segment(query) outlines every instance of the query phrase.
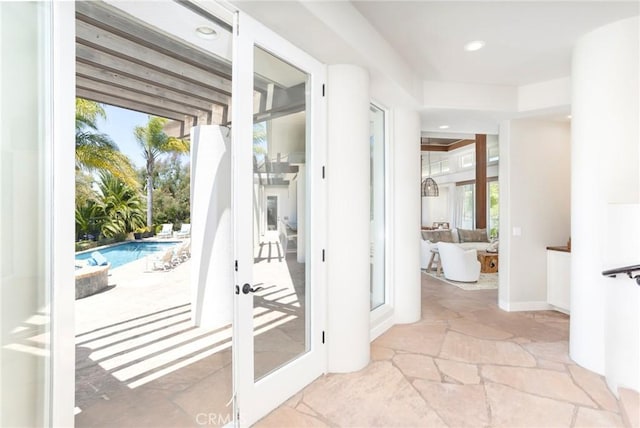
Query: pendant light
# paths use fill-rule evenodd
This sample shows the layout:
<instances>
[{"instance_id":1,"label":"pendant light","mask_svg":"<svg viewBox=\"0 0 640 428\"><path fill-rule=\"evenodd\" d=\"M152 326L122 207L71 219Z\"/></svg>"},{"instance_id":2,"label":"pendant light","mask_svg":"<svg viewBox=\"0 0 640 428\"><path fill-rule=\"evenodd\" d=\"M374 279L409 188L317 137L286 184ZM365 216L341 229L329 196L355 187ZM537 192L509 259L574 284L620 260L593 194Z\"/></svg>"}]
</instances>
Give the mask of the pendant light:
<instances>
[{"instance_id":1,"label":"pendant light","mask_svg":"<svg viewBox=\"0 0 640 428\"><path fill-rule=\"evenodd\" d=\"M428 177L422 181L421 188L421 195L424 197L439 197L439 191L437 183L430 176L430 164L431 166L430 157L430 151L428 154L428 161L429 165L428 170Z\"/></svg>"}]
</instances>

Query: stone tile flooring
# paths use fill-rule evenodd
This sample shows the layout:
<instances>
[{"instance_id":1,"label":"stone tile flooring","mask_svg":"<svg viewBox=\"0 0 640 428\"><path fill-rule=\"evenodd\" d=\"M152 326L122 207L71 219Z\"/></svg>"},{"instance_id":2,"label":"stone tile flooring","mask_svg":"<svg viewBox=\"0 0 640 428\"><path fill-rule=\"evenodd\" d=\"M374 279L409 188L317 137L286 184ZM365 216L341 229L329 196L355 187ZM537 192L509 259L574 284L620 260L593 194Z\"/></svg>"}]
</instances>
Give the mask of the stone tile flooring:
<instances>
[{"instance_id":1,"label":"stone tile flooring","mask_svg":"<svg viewBox=\"0 0 640 428\"><path fill-rule=\"evenodd\" d=\"M328 375L320 378L259 422L259 427L504 427L638 427L640 416L638 393L622 389L619 401L609 391L602 377L574 364L568 356L568 316L554 311L509 313L497 308L497 290L465 291L422 274L422 320L414 324L395 326L372 343L372 363L357 373Z\"/></svg>"},{"instance_id":2,"label":"stone tile flooring","mask_svg":"<svg viewBox=\"0 0 640 428\"><path fill-rule=\"evenodd\" d=\"M620 401L610 393L601 377L572 363L568 356L568 316L555 312L508 313L497 309L497 290L465 291L423 274L423 297L422 320L414 324L394 326L371 345L371 365L357 373L322 376L256 425L264 427L330 426L335 427L484 427L615 427L619 426L640 427L640 398L634 391L620 390ZM229 344L219 339L221 332L191 327L189 309L188 262L170 272L149 274L128 285L127 278L145 271L144 261L113 272L111 290L75 302L78 325L77 367L76 426L131 427L191 427L228 422L228 404L231 393L231 358ZM215 421L199 419L199 415L211 413L213 408L223 417Z\"/></svg>"}]
</instances>

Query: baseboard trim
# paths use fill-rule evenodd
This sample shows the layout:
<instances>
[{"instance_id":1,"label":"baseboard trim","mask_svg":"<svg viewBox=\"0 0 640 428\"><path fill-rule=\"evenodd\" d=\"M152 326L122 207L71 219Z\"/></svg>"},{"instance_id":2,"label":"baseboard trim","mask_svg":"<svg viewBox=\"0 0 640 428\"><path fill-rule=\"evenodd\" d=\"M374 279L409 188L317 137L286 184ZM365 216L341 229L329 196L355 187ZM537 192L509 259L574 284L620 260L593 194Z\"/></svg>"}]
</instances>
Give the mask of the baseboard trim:
<instances>
[{"instance_id":1,"label":"baseboard trim","mask_svg":"<svg viewBox=\"0 0 640 428\"><path fill-rule=\"evenodd\" d=\"M499 302L499 307L504 310L509 312L530 311L535 311L552 310L555 308L550 305L545 301L539 301L517 302L508 302L501 300Z\"/></svg>"},{"instance_id":2,"label":"baseboard trim","mask_svg":"<svg viewBox=\"0 0 640 428\"><path fill-rule=\"evenodd\" d=\"M381 335L393 326L394 322L393 311L383 313L385 314L371 322L370 329L370 341L372 342Z\"/></svg>"}]
</instances>

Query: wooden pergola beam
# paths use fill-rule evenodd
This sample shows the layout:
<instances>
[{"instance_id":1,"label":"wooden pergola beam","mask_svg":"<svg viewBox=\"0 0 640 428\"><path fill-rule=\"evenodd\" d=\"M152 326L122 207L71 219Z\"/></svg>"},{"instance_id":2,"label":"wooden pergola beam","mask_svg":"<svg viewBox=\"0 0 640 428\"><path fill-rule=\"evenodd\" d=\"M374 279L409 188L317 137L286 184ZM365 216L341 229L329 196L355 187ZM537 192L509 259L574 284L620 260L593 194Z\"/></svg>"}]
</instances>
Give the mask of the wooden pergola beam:
<instances>
[{"instance_id":1,"label":"wooden pergola beam","mask_svg":"<svg viewBox=\"0 0 640 428\"><path fill-rule=\"evenodd\" d=\"M76 88L76 96L97 102L104 103L126 109L179 121L185 121L185 116L172 111L162 109L154 105L151 105L139 102L134 102L116 97L108 94L104 94L81 88Z\"/></svg>"},{"instance_id":2,"label":"wooden pergola beam","mask_svg":"<svg viewBox=\"0 0 640 428\"><path fill-rule=\"evenodd\" d=\"M186 48L184 44L142 25L132 25L131 19L119 10L103 2L85 2L76 2L76 15L78 19L109 31L134 41L141 46L169 55L181 61L204 69L230 81L232 76L232 70L230 62L193 48Z\"/></svg>"},{"instance_id":3,"label":"wooden pergola beam","mask_svg":"<svg viewBox=\"0 0 640 428\"><path fill-rule=\"evenodd\" d=\"M203 114L211 114L211 109L200 109L196 108L164 98L146 94L142 92L134 91L122 88L105 83L95 81L82 76L77 76L76 81L76 87L89 91L105 94L132 102L139 102L150 105L155 105L160 108L187 116L200 116Z\"/></svg>"},{"instance_id":4,"label":"wooden pergola beam","mask_svg":"<svg viewBox=\"0 0 640 428\"><path fill-rule=\"evenodd\" d=\"M158 69L169 75L189 81L227 95L231 95L231 81L218 76L201 68L183 62L176 58L154 50L144 48L132 41L94 26L82 21L76 20L76 42L83 45L88 46L100 52L109 53L139 65Z\"/></svg>"},{"instance_id":5,"label":"wooden pergola beam","mask_svg":"<svg viewBox=\"0 0 640 428\"><path fill-rule=\"evenodd\" d=\"M210 110L214 104L210 101L186 95L182 93L156 85L132 78L128 76L82 63L76 63L76 76L96 82L136 93L155 97L184 105L190 108L201 110Z\"/></svg>"},{"instance_id":6,"label":"wooden pergola beam","mask_svg":"<svg viewBox=\"0 0 640 428\"><path fill-rule=\"evenodd\" d=\"M171 89L184 94L223 105L229 105L231 97L208 87L188 81L167 73L161 69L149 67L134 63L128 60L106 52L101 52L87 46L76 43L76 62L86 64L101 69L116 73L167 89Z\"/></svg>"}]
</instances>

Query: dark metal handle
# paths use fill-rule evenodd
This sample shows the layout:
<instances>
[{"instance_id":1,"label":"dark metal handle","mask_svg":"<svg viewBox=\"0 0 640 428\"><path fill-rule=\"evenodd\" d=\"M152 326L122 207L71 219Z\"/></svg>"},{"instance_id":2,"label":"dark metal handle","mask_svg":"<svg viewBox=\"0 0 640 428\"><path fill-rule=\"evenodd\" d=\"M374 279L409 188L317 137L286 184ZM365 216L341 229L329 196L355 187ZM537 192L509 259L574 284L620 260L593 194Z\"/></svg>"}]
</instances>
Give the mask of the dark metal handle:
<instances>
[{"instance_id":1,"label":"dark metal handle","mask_svg":"<svg viewBox=\"0 0 640 428\"><path fill-rule=\"evenodd\" d=\"M252 288L251 284L245 283L242 288L242 290L243 294L254 293L263 289L263 287L260 287Z\"/></svg>"},{"instance_id":2,"label":"dark metal handle","mask_svg":"<svg viewBox=\"0 0 640 428\"><path fill-rule=\"evenodd\" d=\"M619 274L627 274L630 279L635 279L638 285L640 285L640 274L634 276L632 272L640 271L640 265L634 265L628 266L603 271L601 275L614 278Z\"/></svg>"}]
</instances>

